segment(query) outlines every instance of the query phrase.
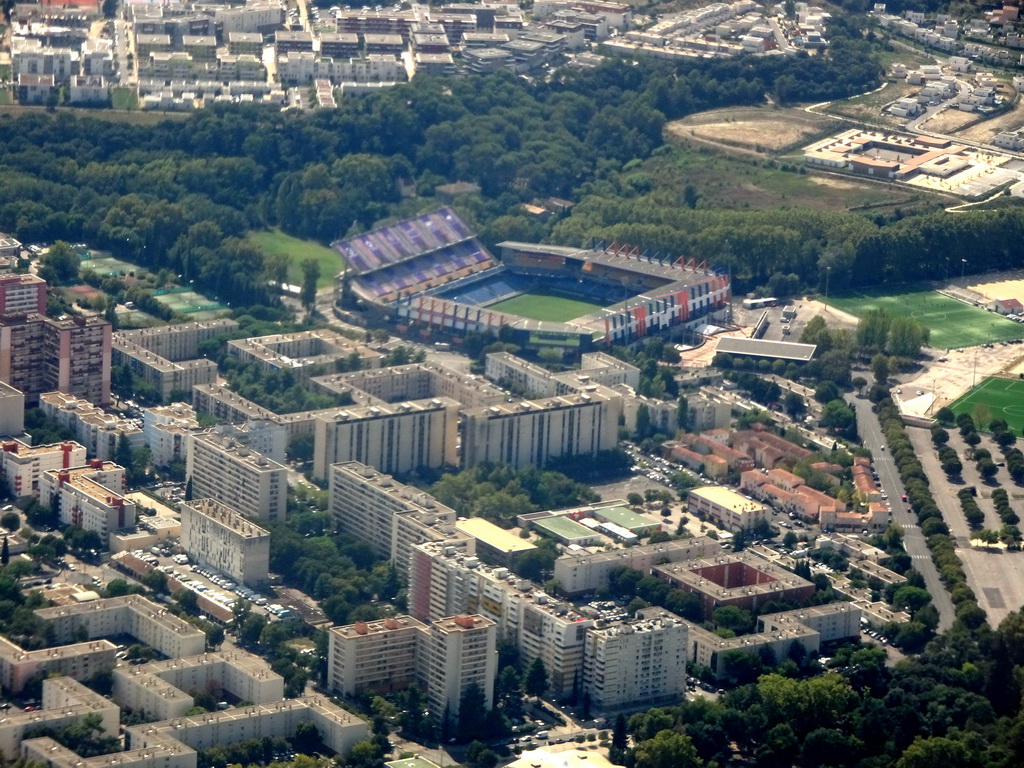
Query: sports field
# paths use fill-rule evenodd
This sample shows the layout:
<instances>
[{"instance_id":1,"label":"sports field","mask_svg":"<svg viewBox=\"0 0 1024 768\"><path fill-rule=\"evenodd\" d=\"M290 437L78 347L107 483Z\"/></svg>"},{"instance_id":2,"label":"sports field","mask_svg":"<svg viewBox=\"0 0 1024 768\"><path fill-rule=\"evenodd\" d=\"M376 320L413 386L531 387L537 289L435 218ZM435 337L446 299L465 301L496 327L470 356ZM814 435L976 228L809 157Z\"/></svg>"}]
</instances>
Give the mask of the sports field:
<instances>
[{"instance_id":1,"label":"sports field","mask_svg":"<svg viewBox=\"0 0 1024 768\"><path fill-rule=\"evenodd\" d=\"M318 280L318 288L330 287L338 273L344 268L344 261L339 253L313 241L296 238L275 229L266 231L253 231L248 234L248 239L255 243L268 255L284 255L289 261L287 281L293 285L301 285L303 277L301 264L307 259L315 259L320 265L320 276Z\"/></svg>"},{"instance_id":2,"label":"sports field","mask_svg":"<svg viewBox=\"0 0 1024 768\"><path fill-rule=\"evenodd\" d=\"M931 330L929 345L938 348L954 348L975 346L988 342L1006 341L1024 336L1024 327L1001 316L928 290L912 290L900 293L879 290L845 294L829 298L828 304L859 317L871 310L884 307L894 315L910 314Z\"/></svg>"},{"instance_id":3,"label":"sports field","mask_svg":"<svg viewBox=\"0 0 1024 768\"><path fill-rule=\"evenodd\" d=\"M600 304L557 296L538 293L530 293L517 296L488 306L488 308L542 321L565 322L602 308Z\"/></svg>"},{"instance_id":4,"label":"sports field","mask_svg":"<svg viewBox=\"0 0 1024 768\"><path fill-rule=\"evenodd\" d=\"M187 314L190 320L199 321L217 318L229 312L228 308L215 300L191 290L176 290L172 292L154 292L154 298L174 311L180 313Z\"/></svg>"},{"instance_id":5,"label":"sports field","mask_svg":"<svg viewBox=\"0 0 1024 768\"><path fill-rule=\"evenodd\" d=\"M980 415L986 423L976 425L980 428L987 428L987 421L996 418L1003 418L1014 433L1019 434L1024 427L1024 380L995 377L988 377L949 406L957 414L966 413L976 418ZM984 410L988 409L986 419Z\"/></svg>"},{"instance_id":6,"label":"sports field","mask_svg":"<svg viewBox=\"0 0 1024 768\"><path fill-rule=\"evenodd\" d=\"M108 256L95 256L92 258L81 261L81 271L92 271L101 276L122 275L133 273L138 275L146 270L134 264Z\"/></svg>"}]
</instances>

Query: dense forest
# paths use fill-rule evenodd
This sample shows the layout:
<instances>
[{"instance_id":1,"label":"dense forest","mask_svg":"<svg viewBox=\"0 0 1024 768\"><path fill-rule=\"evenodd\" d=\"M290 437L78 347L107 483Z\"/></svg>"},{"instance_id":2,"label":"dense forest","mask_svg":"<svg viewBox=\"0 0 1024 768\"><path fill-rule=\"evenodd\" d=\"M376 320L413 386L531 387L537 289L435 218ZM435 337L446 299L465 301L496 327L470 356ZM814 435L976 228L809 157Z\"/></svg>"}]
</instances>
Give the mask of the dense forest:
<instances>
[{"instance_id":1,"label":"dense forest","mask_svg":"<svg viewBox=\"0 0 1024 768\"><path fill-rule=\"evenodd\" d=\"M284 276L284 261L267 256L243 236L251 229L275 225L294 235L327 241L387 218L437 204L430 195L437 184L457 180L478 181L483 194L462 204L462 211L492 243L527 223L513 215L520 204L542 196L579 197L582 185L616 174L628 161L647 157L661 146L664 122L714 107L763 103L768 94L783 102L843 97L875 86L880 74L869 44L837 22L830 56L751 58L674 67L663 63L614 60L593 71L570 71L549 82L532 83L508 74L450 80L417 78L411 83L310 114L283 113L258 107L227 106L204 110L186 119L141 125L94 119L69 112L0 117L0 227L24 242L81 241L152 269L166 268L213 296L245 306L268 301L267 281ZM403 199L401 190L415 189L419 198Z\"/></svg>"}]
</instances>

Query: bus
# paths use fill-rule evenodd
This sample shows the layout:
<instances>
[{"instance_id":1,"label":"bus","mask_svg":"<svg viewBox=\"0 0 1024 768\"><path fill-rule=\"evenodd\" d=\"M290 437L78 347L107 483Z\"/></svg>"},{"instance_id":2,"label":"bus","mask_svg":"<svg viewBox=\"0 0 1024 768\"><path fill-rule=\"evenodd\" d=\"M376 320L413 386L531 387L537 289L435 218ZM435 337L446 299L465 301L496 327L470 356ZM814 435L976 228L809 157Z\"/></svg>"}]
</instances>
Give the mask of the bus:
<instances>
[{"instance_id":1,"label":"bus","mask_svg":"<svg viewBox=\"0 0 1024 768\"><path fill-rule=\"evenodd\" d=\"M767 298L745 299L741 302L744 309L749 309L753 310L777 306L778 300L774 297L765 297Z\"/></svg>"}]
</instances>

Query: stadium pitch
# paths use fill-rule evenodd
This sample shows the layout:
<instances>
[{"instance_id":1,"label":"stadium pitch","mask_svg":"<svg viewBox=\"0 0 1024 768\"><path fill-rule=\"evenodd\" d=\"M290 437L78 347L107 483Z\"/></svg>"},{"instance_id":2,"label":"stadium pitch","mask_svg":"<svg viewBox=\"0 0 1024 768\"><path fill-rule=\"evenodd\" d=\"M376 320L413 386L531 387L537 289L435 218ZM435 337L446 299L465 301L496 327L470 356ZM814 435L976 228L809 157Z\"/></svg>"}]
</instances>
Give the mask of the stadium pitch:
<instances>
[{"instance_id":1,"label":"stadium pitch","mask_svg":"<svg viewBox=\"0 0 1024 768\"><path fill-rule=\"evenodd\" d=\"M1004 317L964 303L933 291L917 290L896 293L882 290L872 290L845 294L828 298L828 304L859 317L872 310L884 307L894 315L911 315L931 330L929 344L937 348L954 348L975 346L985 343L1007 341L1024 337L1024 327Z\"/></svg>"},{"instance_id":2,"label":"stadium pitch","mask_svg":"<svg viewBox=\"0 0 1024 768\"><path fill-rule=\"evenodd\" d=\"M489 309L542 321L557 322L565 322L591 313L602 308L601 304L573 299L557 295L538 293L526 293L504 300L488 306Z\"/></svg>"},{"instance_id":3,"label":"stadium pitch","mask_svg":"<svg viewBox=\"0 0 1024 768\"><path fill-rule=\"evenodd\" d=\"M989 377L948 406L957 414L966 413L975 418L981 409L987 409L988 414L983 423L975 424L981 429L987 429L989 420L996 418L1003 418L1015 434L1020 434L1024 426L1024 380L998 377Z\"/></svg>"}]
</instances>

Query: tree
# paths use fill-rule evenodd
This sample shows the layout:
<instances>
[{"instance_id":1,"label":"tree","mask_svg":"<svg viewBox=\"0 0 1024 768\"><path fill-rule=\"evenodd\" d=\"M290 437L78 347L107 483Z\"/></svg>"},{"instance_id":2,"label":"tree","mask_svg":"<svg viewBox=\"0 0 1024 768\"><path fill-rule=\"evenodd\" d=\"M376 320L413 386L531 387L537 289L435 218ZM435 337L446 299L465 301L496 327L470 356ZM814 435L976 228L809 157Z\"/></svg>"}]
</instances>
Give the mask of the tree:
<instances>
[{"instance_id":1,"label":"tree","mask_svg":"<svg viewBox=\"0 0 1024 768\"><path fill-rule=\"evenodd\" d=\"M175 591L172 597L179 605L182 609L191 614L198 614L199 610L197 593L189 589L180 589Z\"/></svg>"},{"instance_id":2,"label":"tree","mask_svg":"<svg viewBox=\"0 0 1024 768\"><path fill-rule=\"evenodd\" d=\"M300 293L300 299L303 306L309 311L315 306L317 294L317 284L319 280L321 272L321 268L319 263L316 259L310 258L303 261L301 265L303 277Z\"/></svg>"},{"instance_id":3,"label":"tree","mask_svg":"<svg viewBox=\"0 0 1024 768\"><path fill-rule=\"evenodd\" d=\"M17 531L21 526L21 519L19 514L13 510L0 516L0 526L13 533Z\"/></svg>"},{"instance_id":4,"label":"tree","mask_svg":"<svg viewBox=\"0 0 1024 768\"><path fill-rule=\"evenodd\" d=\"M187 480L185 487L184 494L184 500L189 501L193 500L193 481L191 475Z\"/></svg>"},{"instance_id":5,"label":"tree","mask_svg":"<svg viewBox=\"0 0 1024 768\"><path fill-rule=\"evenodd\" d=\"M539 656L534 658L528 667L525 675L524 684L525 693L529 696L540 697L547 690L548 684L548 673L545 664Z\"/></svg>"},{"instance_id":6,"label":"tree","mask_svg":"<svg viewBox=\"0 0 1024 768\"><path fill-rule=\"evenodd\" d=\"M871 359L871 369L877 383L884 386L888 381L890 374L890 360L886 355L878 353Z\"/></svg>"},{"instance_id":7,"label":"tree","mask_svg":"<svg viewBox=\"0 0 1024 768\"><path fill-rule=\"evenodd\" d=\"M790 391L785 395L783 407L786 413L794 420L798 420L806 411L806 403L803 397L797 393Z\"/></svg>"},{"instance_id":8,"label":"tree","mask_svg":"<svg viewBox=\"0 0 1024 768\"><path fill-rule=\"evenodd\" d=\"M2 546L0 549L0 565L7 566L9 563L9 546L8 537L4 535Z\"/></svg>"},{"instance_id":9,"label":"tree","mask_svg":"<svg viewBox=\"0 0 1024 768\"><path fill-rule=\"evenodd\" d=\"M59 240L49 247L49 251L40 258L40 265L39 276L52 285L63 285L75 282L78 278L81 260L79 254L66 242Z\"/></svg>"},{"instance_id":10,"label":"tree","mask_svg":"<svg viewBox=\"0 0 1024 768\"><path fill-rule=\"evenodd\" d=\"M458 732L461 740L469 741L480 738L486 738L486 727L488 711L486 707L486 700L483 690L474 682L464 688L460 697L458 720Z\"/></svg>"},{"instance_id":11,"label":"tree","mask_svg":"<svg viewBox=\"0 0 1024 768\"><path fill-rule=\"evenodd\" d=\"M206 631L207 647L213 649L219 648L223 643L225 639L225 632L222 626L211 623L209 627Z\"/></svg>"},{"instance_id":12,"label":"tree","mask_svg":"<svg viewBox=\"0 0 1024 768\"><path fill-rule=\"evenodd\" d=\"M640 494L636 492L631 492L626 496L627 503L631 506L636 507L641 507L644 503L644 497Z\"/></svg>"},{"instance_id":13,"label":"tree","mask_svg":"<svg viewBox=\"0 0 1024 768\"><path fill-rule=\"evenodd\" d=\"M698 768L702 763L690 737L683 733L679 733L669 730L662 730L652 739L640 743L636 748L634 754L634 768Z\"/></svg>"},{"instance_id":14,"label":"tree","mask_svg":"<svg viewBox=\"0 0 1024 768\"><path fill-rule=\"evenodd\" d=\"M165 574L159 570L153 569L144 575L141 579L142 584L155 593L161 593L166 591L167 580Z\"/></svg>"},{"instance_id":15,"label":"tree","mask_svg":"<svg viewBox=\"0 0 1024 768\"><path fill-rule=\"evenodd\" d=\"M520 712L523 693L522 680L518 671L514 666L508 665L501 670L495 682L495 699L502 710L511 717L517 716Z\"/></svg>"}]
</instances>

